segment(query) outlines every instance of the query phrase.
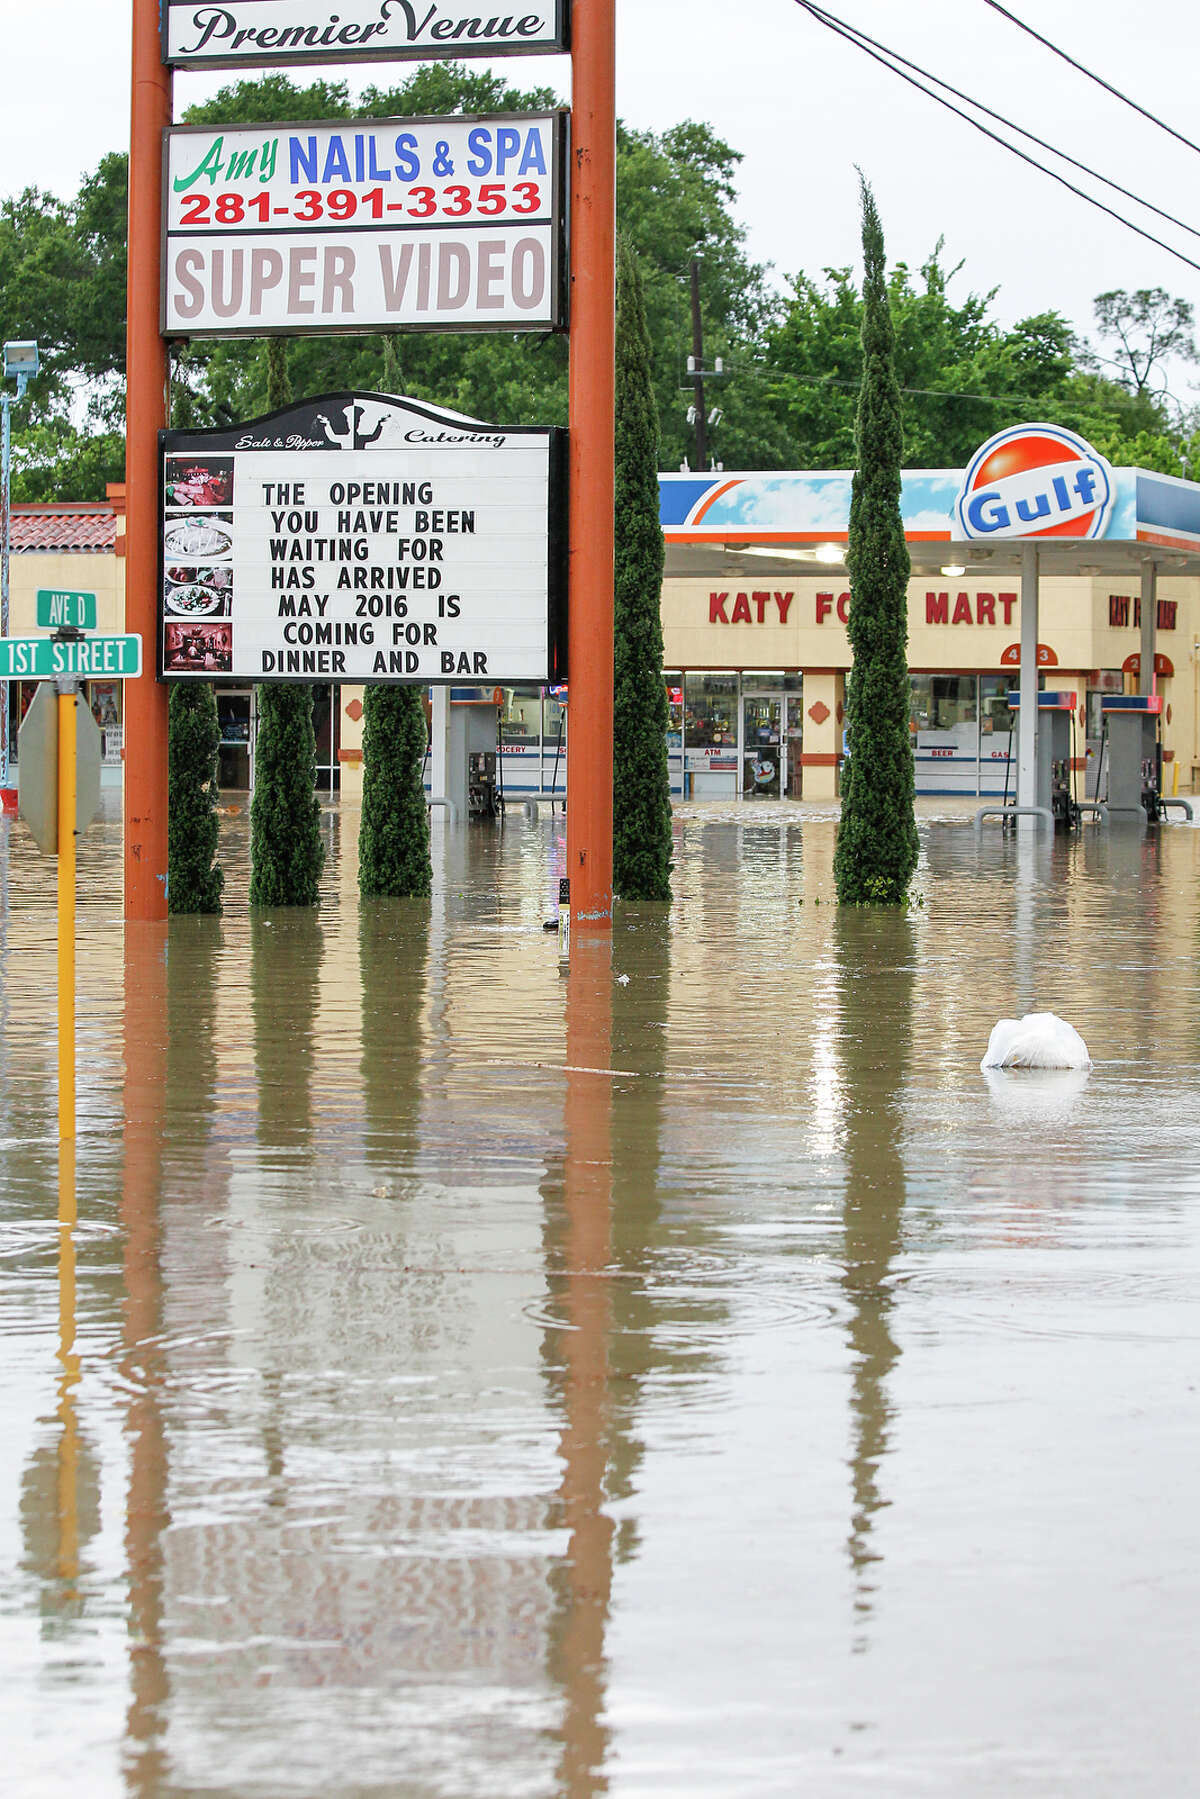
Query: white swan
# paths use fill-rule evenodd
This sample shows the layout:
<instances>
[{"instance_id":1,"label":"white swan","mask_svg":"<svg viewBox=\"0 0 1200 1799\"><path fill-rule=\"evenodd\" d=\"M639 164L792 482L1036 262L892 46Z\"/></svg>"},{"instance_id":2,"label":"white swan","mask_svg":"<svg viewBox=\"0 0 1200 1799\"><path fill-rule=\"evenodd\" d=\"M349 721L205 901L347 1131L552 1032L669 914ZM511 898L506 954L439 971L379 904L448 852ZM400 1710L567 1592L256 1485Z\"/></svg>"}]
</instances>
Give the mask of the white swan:
<instances>
[{"instance_id":1,"label":"white swan","mask_svg":"<svg viewBox=\"0 0 1200 1799\"><path fill-rule=\"evenodd\" d=\"M1086 1045L1074 1027L1051 1012L1028 1013L1020 1020L1002 1019L992 1028L986 1052L979 1067L984 1071L995 1068L1022 1069L1088 1070L1092 1065Z\"/></svg>"}]
</instances>

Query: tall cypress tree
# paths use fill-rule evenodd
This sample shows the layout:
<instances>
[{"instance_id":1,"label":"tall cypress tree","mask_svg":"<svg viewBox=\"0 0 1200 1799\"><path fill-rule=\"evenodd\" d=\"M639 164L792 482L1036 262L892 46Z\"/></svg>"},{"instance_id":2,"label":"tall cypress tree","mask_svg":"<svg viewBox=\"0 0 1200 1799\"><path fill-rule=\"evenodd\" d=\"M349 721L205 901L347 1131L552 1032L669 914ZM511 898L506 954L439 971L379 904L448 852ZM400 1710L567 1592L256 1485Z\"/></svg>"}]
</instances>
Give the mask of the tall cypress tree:
<instances>
[{"instance_id":1,"label":"tall cypress tree","mask_svg":"<svg viewBox=\"0 0 1200 1799\"><path fill-rule=\"evenodd\" d=\"M651 372L650 346L640 277L629 242L622 240L618 249L616 299L614 712L614 892L630 900L670 900L672 833L666 735L669 715L663 676L663 643L660 607L665 552L659 509L658 466L659 433Z\"/></svg>"},{"instance_id":2,"label":"tall cypress tree","mask_svg":"<svg viewBox=\"0 0 1200 1799\"><path fill-rule=\"evenodd\" d=\"M362 896L418 897L430 894L432 881L428 812L421 773L428 734L419 687L409 685L371 684L364 691L363 730L364 779L359 844L359 886Z\"/></svg>"},{"instance_id":3,"label":"tall cypress tree","mask_svg":"<svg viewBox=\"0 0 1200 1799\"><path fill-rule=\"evenodd\" d=\"M903 440L899 389L894 370L894 334L886 284L883 235L872 192L860 175L865 272L863 292L863 370L856 424L857 464L853 479L847 562L851 593L848 631L853 654L852 702L848 709L848 761L843 775L841 816L834 862L837 895L842 902L902 904L919 856L914 804L914 765L909 729L909 686L907 662L907 596L910 567L900 505Z\"/></svg>"},{"instance_id":4,"label":"tall cypress tree","mask_svg":"<svg viewBox=\"0 0 1200 1799\"><path fill-rule=\"evenodd\" d=\"M256 690L258 723L255 751L254 792L251 805L251 860L250 903L257 906L316 905L324 854L319 828L319 807L315 796L316 766L312 687L304 684L260 684ZM266 338L267 404L273 410L287 405L292 397L285 338Z\"/></svg>"},{"instance_id":5,"label":"tall cypress tree","mask_svg":"<svg viewBox=\"0 0 1200 1799\"><path fill-rule=\"evenodd\" d=\"M176 681L170 688L168 726L168 906L171 913L219 913L222 909L223 871L216 861L219 829L217 812L219 724L214 693L209 683Z\"/></svg>"}]
</instances>

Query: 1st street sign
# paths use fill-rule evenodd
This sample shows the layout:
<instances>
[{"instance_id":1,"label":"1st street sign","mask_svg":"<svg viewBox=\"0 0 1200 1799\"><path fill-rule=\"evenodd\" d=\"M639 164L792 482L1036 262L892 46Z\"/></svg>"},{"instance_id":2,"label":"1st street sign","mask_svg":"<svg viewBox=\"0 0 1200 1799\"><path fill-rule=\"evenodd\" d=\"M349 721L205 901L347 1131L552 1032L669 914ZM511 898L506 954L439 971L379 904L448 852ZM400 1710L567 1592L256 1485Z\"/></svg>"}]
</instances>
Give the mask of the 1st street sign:
<instances>
[{"instance_id":1,"label":"1st street sign","mask_svg":"<svg viewBox=\"0 0 1200 1799\"><path fill-rule=\"evenodd\" d=\"M0 679L42 680L59 677L92 678L133 678L141 674L141 636L136 634L60 640L51 638L0 638Z\"/></svg>"},{"instance_id":2,"label":"1st street sign","mask_svg":"<svg viewBox=\"0 0 1200 1799\"><path fill-rule=\"evenodd\" d=\"M37 625L45 629L63 629L94 630L97 622L97 598L95 592L71 590L43 590L37 590Z\"/></svg>"}]
</instances>

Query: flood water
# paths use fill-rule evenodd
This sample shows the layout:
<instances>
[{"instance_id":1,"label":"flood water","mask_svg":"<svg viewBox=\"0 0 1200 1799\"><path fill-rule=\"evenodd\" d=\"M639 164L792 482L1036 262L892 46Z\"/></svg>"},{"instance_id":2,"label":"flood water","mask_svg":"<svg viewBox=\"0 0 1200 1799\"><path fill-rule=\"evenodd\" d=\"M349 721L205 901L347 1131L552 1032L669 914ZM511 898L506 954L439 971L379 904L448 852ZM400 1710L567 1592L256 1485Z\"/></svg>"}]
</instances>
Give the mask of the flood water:
<instances>
[{"instance_id":1,"label":"flood water","mask_svg":"<svg viewBox=\"0 0 1200 1799\"><path fill-rule=\"evenodd\" d=\"M623 909L608 947L579 941L569 977L543 924L564 858L562 819L434 831L434 901L358 906L353 811L324 813L330 851L320 913L248 915L246 813L226 817L227 914L122 928L118 817L109 811L80 844L78 1225L56 1135L53 871L18 824L0 825L6 908L0 920L0 1739L13 1794L166 1799L464 1799L786 1795L1183 1795L1197 1791L1200 1576L1200 830L1018 842L936 806L922 822L921 905L906 915L833 906L831 817L795 806L678 812L674 907ZM1089 1077L983 1077L978 1066L992 1023L1038 1006L1075 1023L1097 1064Z\"/></svg>"}]
</instances>

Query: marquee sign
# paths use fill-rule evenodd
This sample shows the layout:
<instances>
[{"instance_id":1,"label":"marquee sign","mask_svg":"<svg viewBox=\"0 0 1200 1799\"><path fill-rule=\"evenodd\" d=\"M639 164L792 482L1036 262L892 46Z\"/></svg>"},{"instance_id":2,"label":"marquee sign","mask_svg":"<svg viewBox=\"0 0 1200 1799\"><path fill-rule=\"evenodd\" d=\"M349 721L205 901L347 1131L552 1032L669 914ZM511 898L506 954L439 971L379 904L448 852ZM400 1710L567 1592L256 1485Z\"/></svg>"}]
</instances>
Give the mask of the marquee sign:
<instances>
[{"instance_id":1,"label":"marquee sign","mask_svg":"<svg viewBox=\"0 0 1200 1799\"><path fill-rule=\"evenodd\" d=\"M163 239L162 331L168 337L218 337L301 332L314 335L380 330L545 331L565 325L565 112L484 116L444 116L244 127L177 127L166 132Z\"/></svg>"},{"instance_id":2,"label":"marquee sign","mask_svg":"<svg viewBox=\"0 0 1200 1799\"><path fill-rule=\"evenodd\" d=\"M334 6L319 0L226 0L222 5L203 0L167 0L163 7L163 62L173 66L204 69L350 61L454 58L564 51L569 48L569 0L520 0L509 12L480 5L478 0L334 0Z\"/></svg>"},{"instance_id":3,"label":"marquee sign","mask_svg":"<svg viewBox=\"0 0 1200 1799\"><path fill-rule=\"evenodd\" d=\"M161 483L159 670L164 678L497 684L565 679L565 430L496 428L404 398L358 392L329 395L229 429L160 433Z\"/></svg>"}]
</instances>

